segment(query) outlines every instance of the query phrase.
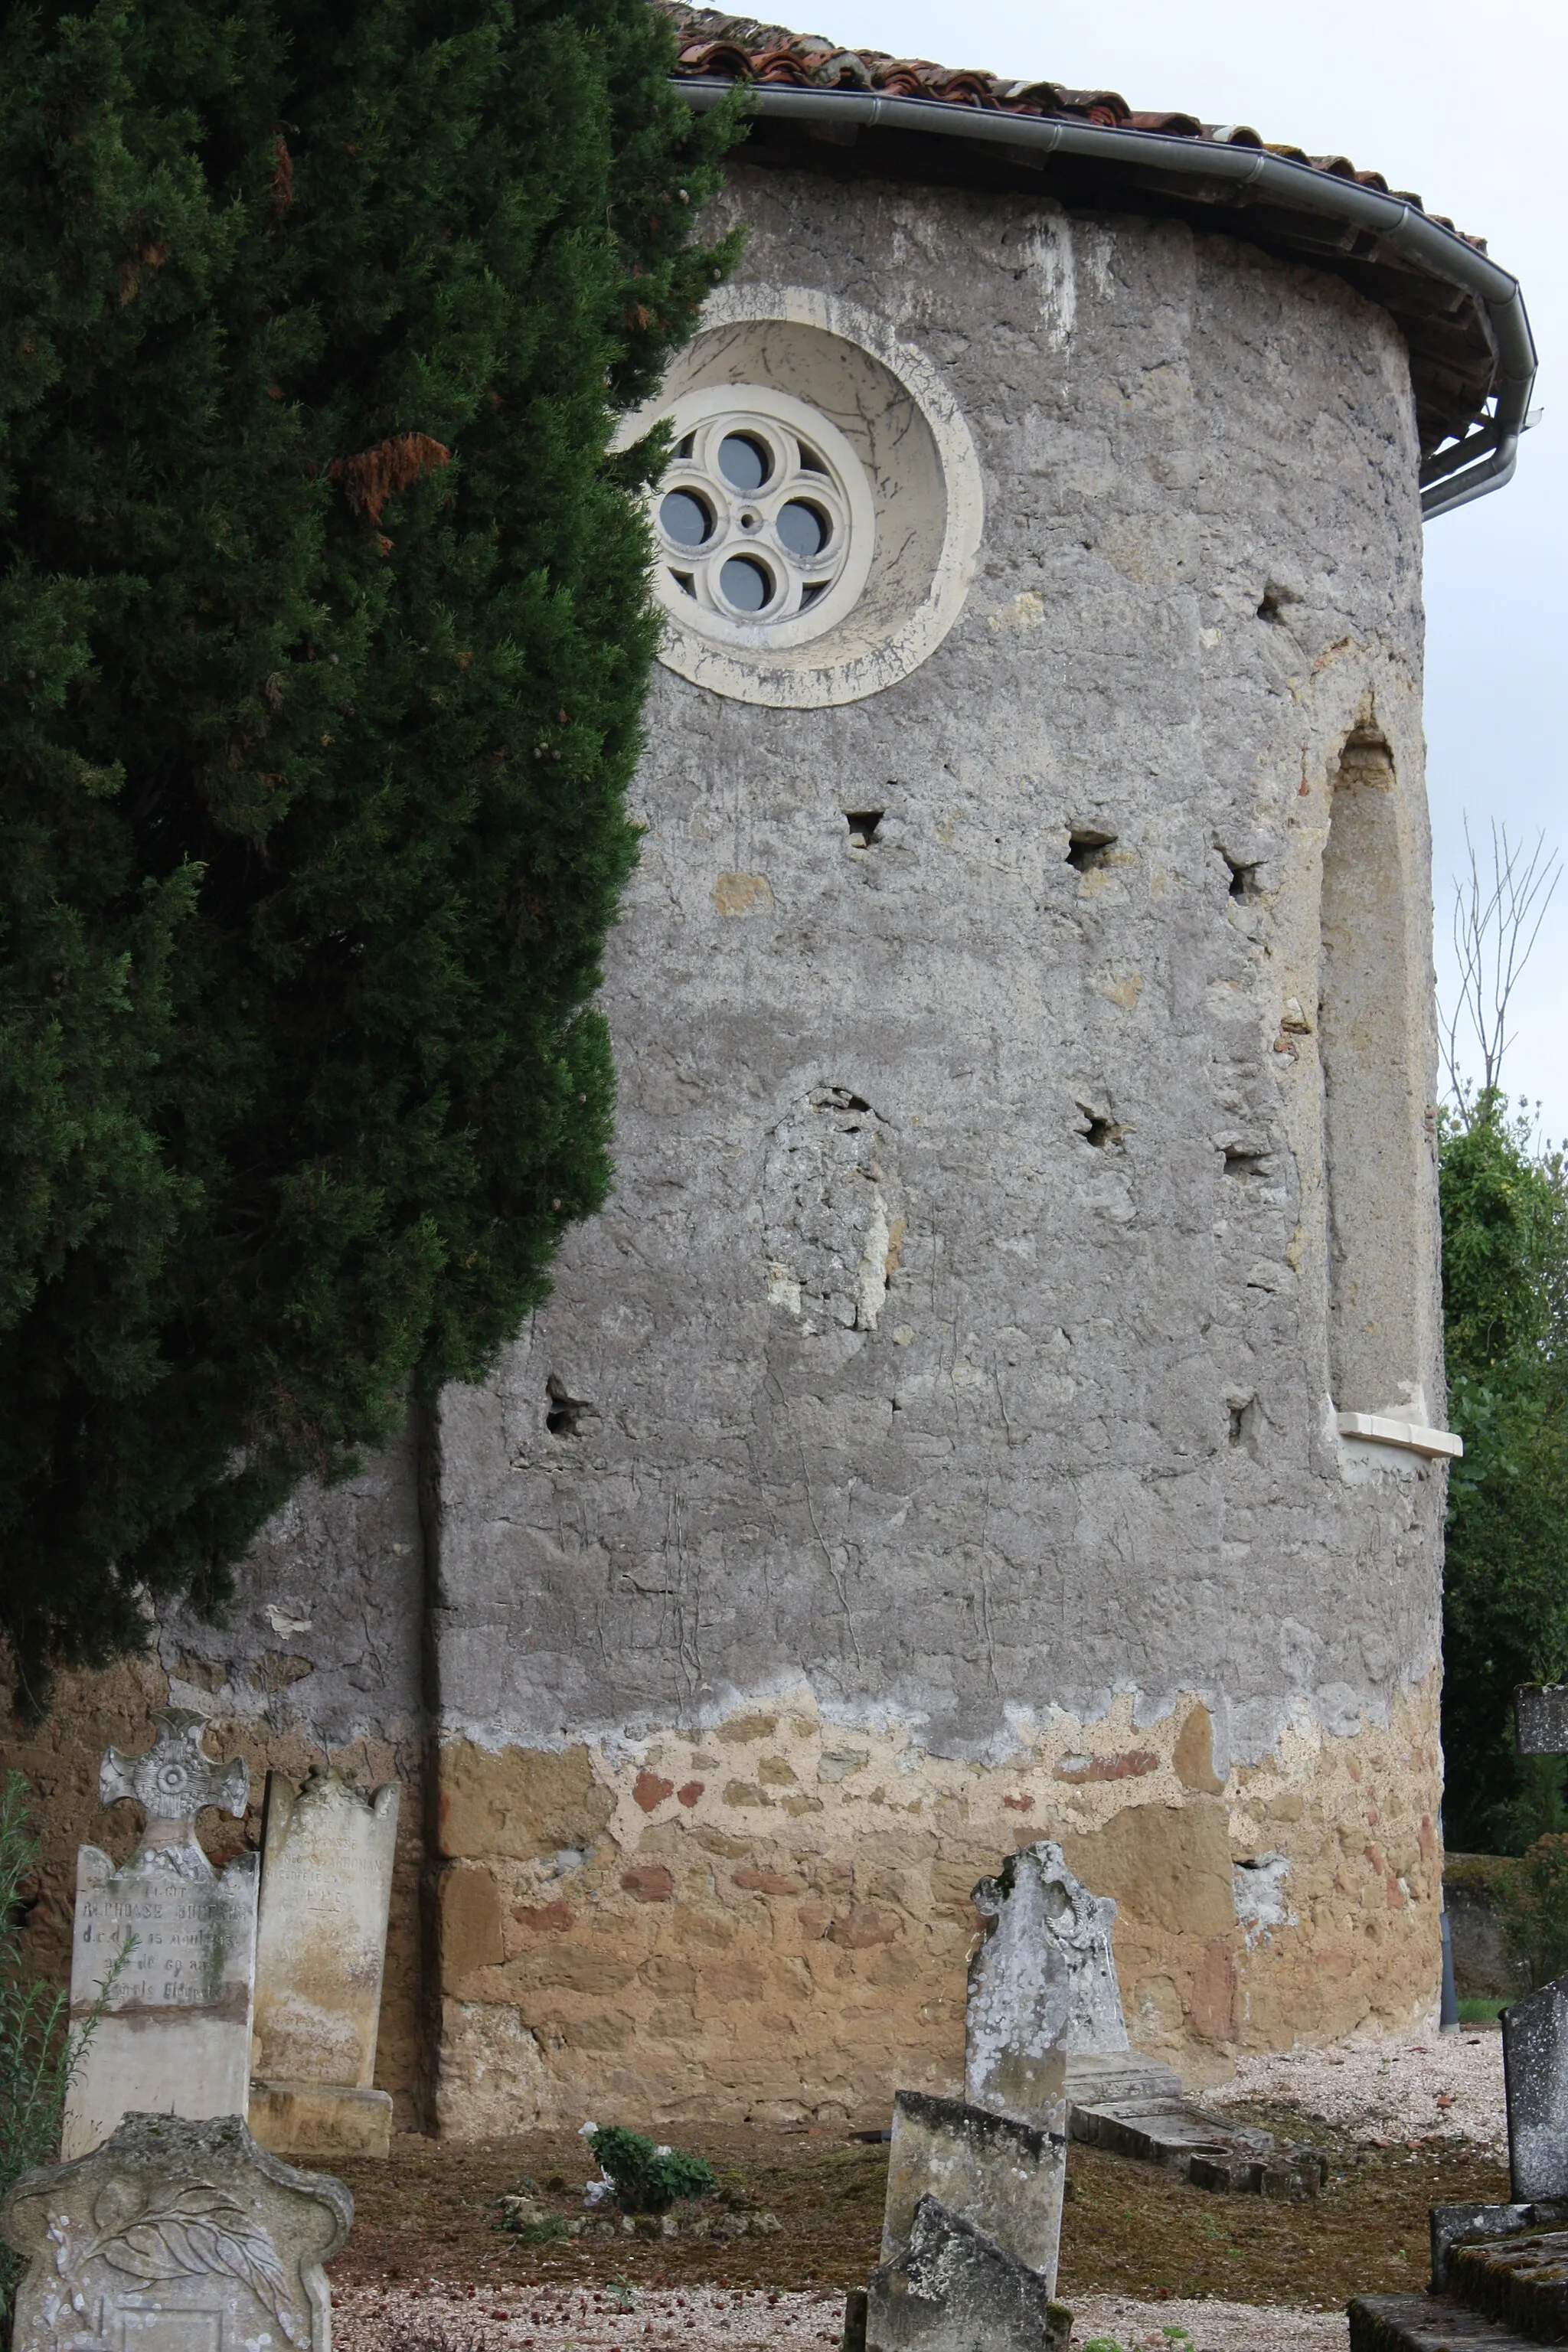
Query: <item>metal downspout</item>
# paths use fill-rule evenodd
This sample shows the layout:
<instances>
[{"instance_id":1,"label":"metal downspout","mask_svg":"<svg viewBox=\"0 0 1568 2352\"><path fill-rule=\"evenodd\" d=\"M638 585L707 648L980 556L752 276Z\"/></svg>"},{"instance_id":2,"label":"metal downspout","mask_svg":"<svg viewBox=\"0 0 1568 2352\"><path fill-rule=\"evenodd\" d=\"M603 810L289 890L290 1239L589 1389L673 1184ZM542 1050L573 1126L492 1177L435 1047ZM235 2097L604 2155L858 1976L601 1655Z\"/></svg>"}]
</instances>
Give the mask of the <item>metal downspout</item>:
<instances>
[{"instance_id":1,"label":"metal downspout","mask_svg":"<svg viewBox=\"0 0 1568 2352\"><path fill-rule=\"evenodd\" d=\"M742 86L757 113L803 122L852 122L1014 149L1037 163L1058 152L1113 164L1152 165L1168 173L1254 188L1300 210L1313 211L1372 232L1433 277L1478 295L1487 310L1498 347L1498 375L1493 415L1453 447L1440 451L1421 468L1423 518L1431 519L1504 486L1513 473L1538 362L1519 282L1460 236L1405 202L1259 149L1205 143L1163 134L1003 113L860 91L829 91L695 79L673 80L672 86L695 110L705 110Z\"/></svg>"}]
</instances>

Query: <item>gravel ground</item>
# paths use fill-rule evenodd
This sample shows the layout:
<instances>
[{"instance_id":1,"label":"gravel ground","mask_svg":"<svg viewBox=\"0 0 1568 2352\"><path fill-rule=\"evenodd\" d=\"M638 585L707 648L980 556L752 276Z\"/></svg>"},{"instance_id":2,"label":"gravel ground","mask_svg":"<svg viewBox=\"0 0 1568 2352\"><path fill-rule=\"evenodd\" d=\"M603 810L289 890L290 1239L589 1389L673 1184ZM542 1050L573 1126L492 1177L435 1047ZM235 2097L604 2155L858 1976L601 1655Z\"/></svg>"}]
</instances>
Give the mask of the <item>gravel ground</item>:
<instances>
[{"instance_id":1,"label":"gravel ground","mask_svg":"<svg viewBox=\"0 0 1568 2352\"><path fill-rule=\"evenodd\" d=\"M1144 2303L1103 2296L1084 2296L1076 2301L1073 2352L1082 2352L1090 2343L1111 2342L1126 2352L1346 2352L1348 2331L1344 2314L1206 2300ZM1172 2331L1186 2330L1185 2339Z\"/></svg>"},{"instance_id":2,"label":"gravel ground","mask_svg":"<svg viewBox=\"0 0 1568 2352\"><path fill-rule=\"evenodd\" d=\"M1462 2140L1499 2156L1507 2148L1500 2032L1493 2029L1412 2041L1396 2039L1242 2058L1232 2084L1204 2095L1204 2104L1217 2107L1244 2101L1288 2104L1346 2130L1364 2146L1385 2147L1417 2138Z\"/></svg>"},{"instance_id":3,"label":"gravel ground","mask_svg":"<svg viewBox=\"0 0 1568 2352\"><path fill-rule=\"evenodd\" d=\"M843 2297L836 2293L800 2294L627 2288L624 2293L554 2290L499 2300L486 2289L461 2293L433 2286L378 2291L359 2288L334 2296L334 2336L342 2352L817 2352L840 2341ZM1093 2345L1115 2345L1121 2352L1344 2352L1347 2337L1343 2315L1212 2301L1140 2302L1100 2295L1081 2297L1075 2306L1074 2352Z\"/></svg>"},{"instance_id":4,"label":"gravel ground","mask_svg":"<svg viewBox=\"0 0 1568 2352\"><path fill-rule=\"evenodd\" d=\"M841 2340L843 2297L838 2292L782 2294L763 2289L584 2288L563 2284L520 2294L515 2284L500 2296L489 2289L454 2290L434 2284L382 2290L355 2288L332 2294L335 2352L814 2352Z\"/></svg>"}]
</instances>

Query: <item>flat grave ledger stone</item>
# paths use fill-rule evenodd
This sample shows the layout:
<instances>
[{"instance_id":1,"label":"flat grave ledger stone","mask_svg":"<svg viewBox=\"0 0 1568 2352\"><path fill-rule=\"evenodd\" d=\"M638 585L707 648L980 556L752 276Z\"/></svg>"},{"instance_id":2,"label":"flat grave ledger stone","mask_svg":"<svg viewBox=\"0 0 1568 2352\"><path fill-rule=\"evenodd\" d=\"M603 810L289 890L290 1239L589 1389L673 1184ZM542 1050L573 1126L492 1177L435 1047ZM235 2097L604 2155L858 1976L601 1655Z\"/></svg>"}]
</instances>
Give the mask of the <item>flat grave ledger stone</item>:
<instances>
[{"instance_id":1,"label":"flat grave ledger stone","mask_svg":"<svg viewBox=\"0 0 1568 2352\"><path fill-rule=\"evenodd\" d=\"M331 2352L331 2305L321 2264L342 2246L352 2220L353 2200L342 2182L298 2170L257 2147L238 2116L195 2121L159 2114L132 2114L96 2150L74 2161L29 2170L15 2183L0 2212L0 2236L28 2263L16 2294L13 2352Z\"/></svg>"},{"instance_id":2,"label":"flat grave ledger stone","mask_svg":"<svg viewBox=\"0 0 1568 2352\"><path fill-rule=\"evenodd\" d=\"M367 1799L333 1770L312 1772L302 1791L278 1771L268 1778L256 1976L251 2126L259 2142L282 2154L386 2154L393 2103L374 2081L399 1799L396 1785L382 1787Z\"/></svg>"},{"instance_id":3,"label":"flat grave ledger stone","mask_svg":"<svg viewBox=\"0 0 1568 2352\"><path fill-rule=\"evenodd\" d=\"M100 1803L135 1798L147 1812L141 1843L121 1869L95 1846L79 1848L69 2013L79 2032L102 1997L106 2000L67 2095L62 2156L79 2158L105 2139L127 2111L162 2111L195 2118L247 2113L257 1898L257 1857L247 1853L216 1873L195 1839L197 1812L213 1804L242 1816L248 1778L243 1760L217 1765L201 1748L204 1717L173 1707L156 1711L154 1744L141 1757L109 1749L100 1770Z\"/></svg>"}]
</instances>

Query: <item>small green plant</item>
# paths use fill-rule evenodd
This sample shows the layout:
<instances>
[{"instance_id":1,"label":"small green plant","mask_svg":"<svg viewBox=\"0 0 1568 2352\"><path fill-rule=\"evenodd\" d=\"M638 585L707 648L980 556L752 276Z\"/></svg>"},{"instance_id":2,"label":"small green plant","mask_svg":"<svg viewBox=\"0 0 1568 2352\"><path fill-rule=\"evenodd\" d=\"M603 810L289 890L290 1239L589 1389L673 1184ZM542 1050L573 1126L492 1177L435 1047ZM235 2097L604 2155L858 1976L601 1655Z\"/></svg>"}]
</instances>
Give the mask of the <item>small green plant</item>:
<instances>
[{"instance_id":1,"label":"small green plant","mask_svg":"<svg viewBox=\"0 0 1568 2352\"><path fill-rule=\"evenodd\" d=\"M634 2290L630 2282L623 2278L612 2282L607 2291L610 2301L610 2307L618 2315L630 2314L636 2307Z\"/></svg>"},{"instance_id":2,"label":"small green plant","mask_svg":"<svg viewBox=\"0 0 1568 2352\"><path fill-rule=\"evenodd\" d=\"M1539 1989L1568 1970L1568 1834L1552 1832L1538 1837L1521 1859L1497 1876L1495 1899L1511 1956L1528 1970L1531 1985Z\"/></svg>"},{"instance_id":3,"label":"small green plant","mask_svg":"<svg viewBox=\"0 0 1568 2352\"><path fill-rule=\"evenodd\" d=\"M26 1912L26 1888L37 1867L38 1849L28 1826L26 1778L13 1770L0 1790L0 2200L23 2172L57 2156L68 2088L82 2060L92 2031L129 1954L130 1944L121 1955L90 2016L74 2034L69 2031L68 1994L24 1974L21 1933ZM0 2342L8 2342L12 2303L22 2264L19 2256L0 2245Z\"/></svg>"},{"instance_id":4,"label":"small green plant","mask_svg":"<svg viewBox=\"0 0 1568 2352\"><path fill-rule=\"evenodd\" d=\"M596 2159L616 2188L617 2202L628 2212L660 2212L678 2200L705 2197L717 2186L714 2172L703 2159L680 2155L668 2147L658 2147L651 2140L616 2126L595 2129L588 2142Z\"/></svg>"}]
</instances>

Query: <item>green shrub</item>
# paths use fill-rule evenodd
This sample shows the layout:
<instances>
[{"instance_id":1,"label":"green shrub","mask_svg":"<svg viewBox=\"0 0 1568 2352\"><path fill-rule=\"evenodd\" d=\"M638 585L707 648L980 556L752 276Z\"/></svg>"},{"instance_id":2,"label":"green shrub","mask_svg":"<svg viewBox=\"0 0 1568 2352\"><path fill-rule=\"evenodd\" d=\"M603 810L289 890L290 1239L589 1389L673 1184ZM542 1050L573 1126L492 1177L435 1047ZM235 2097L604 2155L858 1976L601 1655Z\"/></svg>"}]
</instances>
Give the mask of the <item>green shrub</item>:
<instances>
[{"instance_id":1,"label":"green shrub","mask_svg":"<svg viewBox=\"0 0 1568 2352\"><path fill-rule=\"evenodd\" d=\"M1522 1857L1499 1875L1495 1900L1511 1956L1528 1969L1531 1985L1537 1989L1568 1972L1568 1834L1552 1832L1538 1838Z\"/></svg>"},{"instance_id":2,"label":"green shrub","mask_svg":"<svg viewBox=\"0 0 1568 2352\"><path fill-rule=\"evenodd\" d=\"M0 1793L0 2200L24 2170L56 2157L73 2057L68 2032L66 1994L24 1976L20 1928L25 1914L25 1891L37 1868L38 1850L28 1831L26 1781L19 1773L12 1772ZM0 2336L8 2340L11 2305L21 2267L20 2257L0 2245Z\"/></svg>"},{"instance_id":3,"label":"green shrub","mask_svg":"<svg viewBox=\"0 0 1568 2352\"><path fill-rule=\"evenodd\" d=\"M651 2140L618 2126L598 2128L591 2137L590 2146L604 2171L615 2183L620 2207L634 2213L664 2211L676 2200L695 2199L709 2194L716 2186L715 2174L706 2161L657 2147Z\"/></svg>"}]
</instances>

